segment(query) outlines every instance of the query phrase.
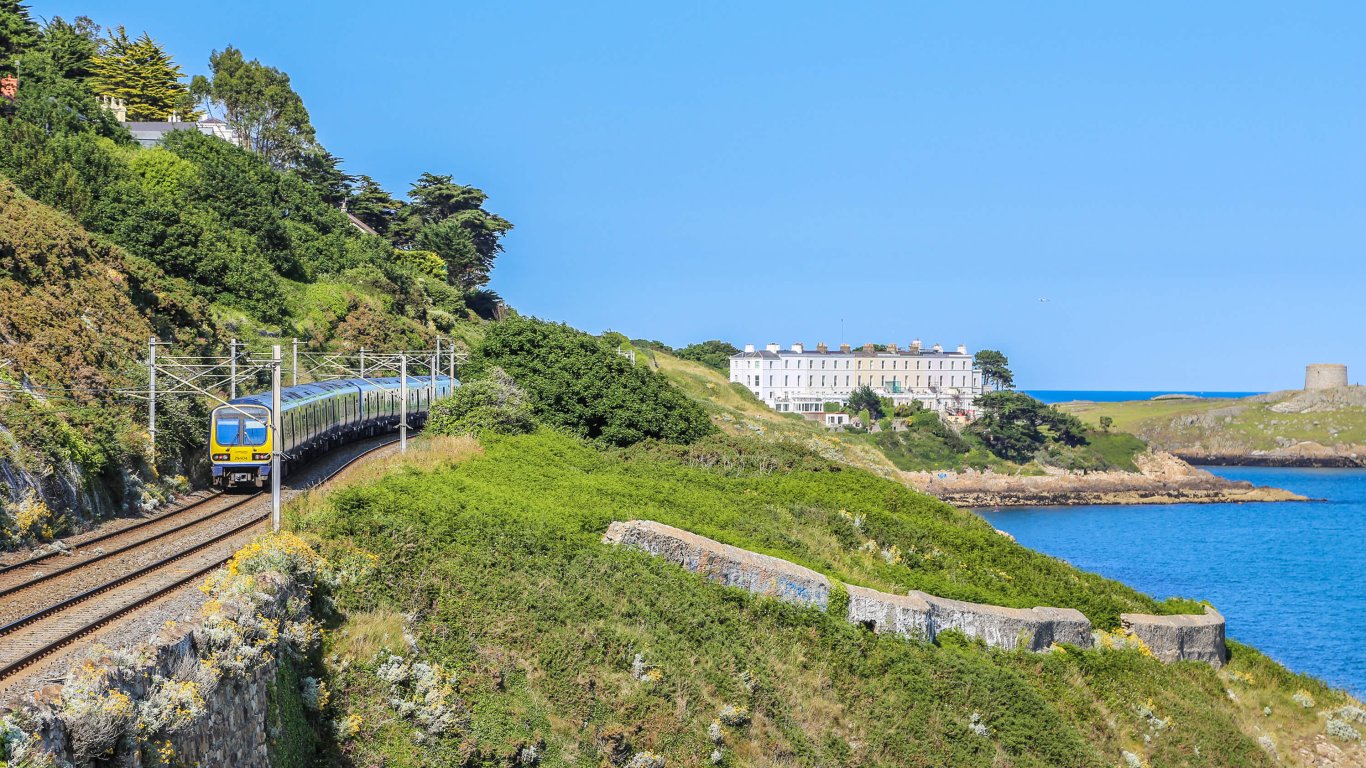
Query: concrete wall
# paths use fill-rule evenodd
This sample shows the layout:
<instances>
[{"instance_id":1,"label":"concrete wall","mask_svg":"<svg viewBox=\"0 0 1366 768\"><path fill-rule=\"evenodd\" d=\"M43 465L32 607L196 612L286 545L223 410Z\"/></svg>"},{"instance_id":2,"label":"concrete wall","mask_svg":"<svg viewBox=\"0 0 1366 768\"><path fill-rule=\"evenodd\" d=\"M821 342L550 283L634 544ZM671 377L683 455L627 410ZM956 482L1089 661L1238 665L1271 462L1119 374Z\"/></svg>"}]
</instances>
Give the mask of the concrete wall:
<instances>
[{"instance_id":1,"label":"concrete wall","mask_svg":"<svg viewBox=\"0 0 1366 768\"><path fill-rule=\"evenodd\" d=\"M1087 648L1092 644L1091 625L1082 613L1071 609L1049 608L1016 609L951 600L913 591L907 595L894 595L849 585L848 621L870 625L874 630L933 640L941 631L958 630L993 647L1044 650L1054 643L1068 643ZM612 522L603 541L636 547L721 583L805 606L826 609L831 585L824 575L781 559L754 553L652 521Z\"/></svg>"},{"instance_id":2,"label":"concrete wall","mask_svg":"<svg viewBox=\"0 0 1366 768\"><path fill-rule=\"evenodd\" d=\"M646 551L727 586L735 586L763 596L773 597L790 603L826 609L831 585L824 575L782 559L751 552L652 521L612 522L604 537L603 542L631 546Z\"/></svg>"},{"instance_id":3,"label":"concrete wall","mask_svg":"<svg viewBox=\"0 0 1366 768\"><path fill-rule=\"evenodd\" d=\"M993 647L1042 651L1057 643L1085 648L1094 646L1091 622L1078 610L1052 607L1013 608L946 599L914 590L902 596L851 585L845 585L849 598L846 620L880 631L933 641L939 633L953 629ZM781 559L744 550L654 521L612 522L602 540L606 543L629 546L651 553L718 582L799 605L827 610L832 583L822 574ZM1220 667L1227 659L1224 618L1208 606L1204 615L1173 615L1122 614L1122 626L1144 642L1161 661L1198 660Z\"/></svg>"},{"instance_id":4,"label":"concrete wall","mask_svg":"<svg viewBox=\"0 0 1366 768\"><path fill-rule=\"evenodd\" d=\"M1204 661L1216 667L1222 666L1228 657L1225 639L1225 619L1214 609L1207 606L1205 615L1177 615L1163 616L1140 614L1121 614L1121 624L1133 633L1147 645L1155 657L1165 662L1184 660Z\"/></svg>"}]
</instances>

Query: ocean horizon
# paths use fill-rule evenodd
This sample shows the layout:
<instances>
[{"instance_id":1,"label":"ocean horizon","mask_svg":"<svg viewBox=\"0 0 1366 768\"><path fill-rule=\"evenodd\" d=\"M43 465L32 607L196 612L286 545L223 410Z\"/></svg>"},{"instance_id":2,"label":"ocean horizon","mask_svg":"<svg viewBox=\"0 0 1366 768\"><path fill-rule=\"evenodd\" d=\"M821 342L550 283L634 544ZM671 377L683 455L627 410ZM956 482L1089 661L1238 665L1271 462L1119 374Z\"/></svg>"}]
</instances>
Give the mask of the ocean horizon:
<instances>
[{"instance_id":1,"label":"ocean horizon","mask_svg":"<svg viewBox=\"0 0 1366 768\"><path fill-rule=\"evenodd\" d=\"M1231 391L1162 390L1063 390L1029 389L1020 391L1048 404L1062 403L1083 400L1097 402L1116 402L1148 400L1164 395L1189 395L1204 398L1218 398L1237 399L1265 393L1250 391L1239 392Z\"/></svg>"}]
</instances>

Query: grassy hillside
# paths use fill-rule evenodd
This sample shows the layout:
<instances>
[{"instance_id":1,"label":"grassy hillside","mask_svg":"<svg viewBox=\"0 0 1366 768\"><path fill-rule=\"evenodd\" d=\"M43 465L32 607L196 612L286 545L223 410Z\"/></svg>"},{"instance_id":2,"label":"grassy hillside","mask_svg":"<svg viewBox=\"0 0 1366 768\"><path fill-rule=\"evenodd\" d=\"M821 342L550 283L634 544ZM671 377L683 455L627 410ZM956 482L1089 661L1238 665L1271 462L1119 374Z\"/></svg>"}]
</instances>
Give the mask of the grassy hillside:
<instances>
[{"instance_id":1,"label":"grassy hillside","mask_svg":"<svg viewBox=\"0 0 1366 768\"><path fill-rule=\"evenodd\" d=\"M188 353L200 348L213 338L207 323L208 307L182 282L84 232L68 218L20 193L9 181L0 176L0 358L0 414L5 446L1 459L9 481L0 496L10 500L0 508L0 547L62 534L80 513L111 513L143 501L137 473L147 469L146 433L135 413L144 408L122 390L145 386L146 374L138 365L153 331L179 342ZM177 471L183 452L203 441L187 442L177 425L198 413L191 404L168 399L162 449L168 470Z\"/></svg>"},{"instance_id":2,"label":"grassy hillside","mask_svg":"<svg viewBox=\"0 0 1366 768\"><path fill-rule=\"evenodd\" d=\"M1146 765L1270 766L1276 764L1257 740L1262 736L1284 753L1323 734L1323 713L1348 701L1312 679L1292 675L1249 648L1233 643L1233 661L1221 672L1199 663L1164 665L1134 649L1061 650L1041 655L990 650L946 636L937 645L875 635L813 610L794 608L713 584L656 558L599 543L610 520L648 518L801 563L837 578L893 591L916 587L936 594L1017 605L1049 604L1076 607L1108 627L1119 609L1163 610L1147 596L1023 548L996 534L981 520L866 472L833 464L798 448L764 440L712 437L691 446L604 449L546 430L517 437L446 438L328 495L308 499L290 511L289 522L320 547L340 576L332 597L337 609L323 652L333 760L359 765L735 765L1114 766L1130 751ZM1291 701L1301 691L1314 700L1309 709Z\"/></svg>"},{"instance_id":3,"label":"grassy hillside","mask_svg":"<svg viewBox=\"0 0 1366 768\"><path fill-rule=\"evenodd\" d=\"M1022 465L994 456L975 434L948 427L933 412L921 412L910 418L905 431L857 432L834 432L794 414L781 414L770 409L745 386L729 382L725 374L711 367L685 360L655 349L637 348L638 360L665 373L676 386L707 408L717 426L730 434L749 434L794 440L825 456L886 476L895 476L897 471L918 472L938 470L987 469L1007 473L1041 474L1044 460L1052 465L1081 469L1117 469L1137 472L1133 457L1147 446L1133 435L1095 430L1085 433L1089 444L1076 448L1053 447L1034 460Z\"/></svg>"},{"instance_id":4,"label":"grassy hillside","mask_svg":"<svg viewBox=\"0 0 1366 768\"><path fill-rule=\"evenodd\" d=\"M1247 454L1257 452L1290 455L1300 454L1311 455L1319 447L1347 455L1366 445L1366 388L1350 387L1338 390L1316 392L1286 391L1237 400L1215 399L1066 404L1062 407L1093 424L1105 415L1113 419L1116 429L1134 432L1159 448L1186 453Z\"/></svg>"}]
</instances>

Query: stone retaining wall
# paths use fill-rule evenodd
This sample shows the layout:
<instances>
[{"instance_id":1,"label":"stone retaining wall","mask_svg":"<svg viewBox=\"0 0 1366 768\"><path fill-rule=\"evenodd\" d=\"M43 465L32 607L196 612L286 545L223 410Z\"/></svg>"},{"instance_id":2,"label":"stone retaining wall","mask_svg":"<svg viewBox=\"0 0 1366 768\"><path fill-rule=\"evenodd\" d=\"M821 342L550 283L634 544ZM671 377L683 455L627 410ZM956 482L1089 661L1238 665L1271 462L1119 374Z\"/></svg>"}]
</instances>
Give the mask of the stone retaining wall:
<instances>
[{"instance_id":1,"label":"stone retaining wall","mask_svg":"<svg viewBox=\"0 0 1366 768\"><path fill-rule=\"evenodd\" d=\"M1156 657L1165 662L1184 660L1195 660L1207 662L1216 667L1222 666L1228 657L1225 639L1225 619L1214 608L1206 606L1205 615L1171 615L1121 614L1121 624L1144 642Z\"/></svg>"},{"instance_id":2,"label":"stone retaining wall","mask_svg":"<svg viewBox=\"0 0 1366 768\"><path fill-rule=\"evenodd\" d=\"M1085 648L1093 647L1093 632L1089 620L1078 610L1052 607L1012 608L947 599L916 591L899 596L845 584L849 597L846 620L879 631L932 640L942 631L955 630L994 647L1042 651L1057 643ZM631 546L659 556L720 583L805 606L827 609L831 582L821 574L785 560L748 551L650 520L612 522L602 540L606 543ZM1149 647L1161 661L1198 660L1221 666L1226 657L1223 617L1209 607L1204 615L1161 616L1124 613L1122 624Z\"/></svg>"}]
</instances>

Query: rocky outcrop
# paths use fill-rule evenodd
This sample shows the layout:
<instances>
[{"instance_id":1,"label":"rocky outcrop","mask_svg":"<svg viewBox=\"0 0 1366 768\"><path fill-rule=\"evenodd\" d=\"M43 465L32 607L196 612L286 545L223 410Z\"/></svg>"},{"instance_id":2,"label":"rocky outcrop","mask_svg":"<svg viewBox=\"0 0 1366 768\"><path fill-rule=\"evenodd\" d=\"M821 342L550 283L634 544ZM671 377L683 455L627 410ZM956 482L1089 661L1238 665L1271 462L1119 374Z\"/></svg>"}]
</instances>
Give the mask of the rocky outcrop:
<instances>
[{"instance_id":1,"label":"rocky outcrop","mask_svg":"<svg viewBox=\"0 0 1366 768\"><path fill-rule=\"evenodd\" d=\"M1202 661L1217 667L1223 666L1227 658L1227 650L1225 640L1225 620L1214 608L1206 606L1205 615L1169 615L1121 614L1121 625L1144 643L1158 659L1167 662L1186 660Z\"/></svg>"},{"instance_id":2,"label":"rocky outcrop","mask_svg":"<svg viewBox=\"0 0 1366 768\"><path fill-rule=\"evenodd\" d=\"M320 560L298 540L284 534L263 539L238 552L226 568L210 577L204 586L210 597L195 621L163 626L155 638L132 649L95 648L84 662L73 663L63 685L51 685L15 703L18 720L30 725L11 735L29 755L42 755L59 765L94 766L212 765L269 768L272 743L279 743L280 724L271 720L272 705L291 698L308 706L306 690L281 688L281 664L303 665L309 649L320 640L318 625L311 617L310 598ZM257 558L281 569L265 570L246 564Z\"/></svg>"},{"instance_id":3,"label":"rocky outcrop","mask_svg":"<svg viewBox=\"0 0 1366 768\"><path fill-rule=\"evenodd\" d=\"M1209 503L1305 500L1302 496L1279 489L1255 486L1248 482L1227 480L1195 467L1167 452L1149 452L1135 457L1139 473L1114 471L1083 473L1054 470L1039 476L1008 475L985 471L904 473L905 479L916 488L958 506L975 507L1118 504Z\"/></svg>"}]
</instances>

